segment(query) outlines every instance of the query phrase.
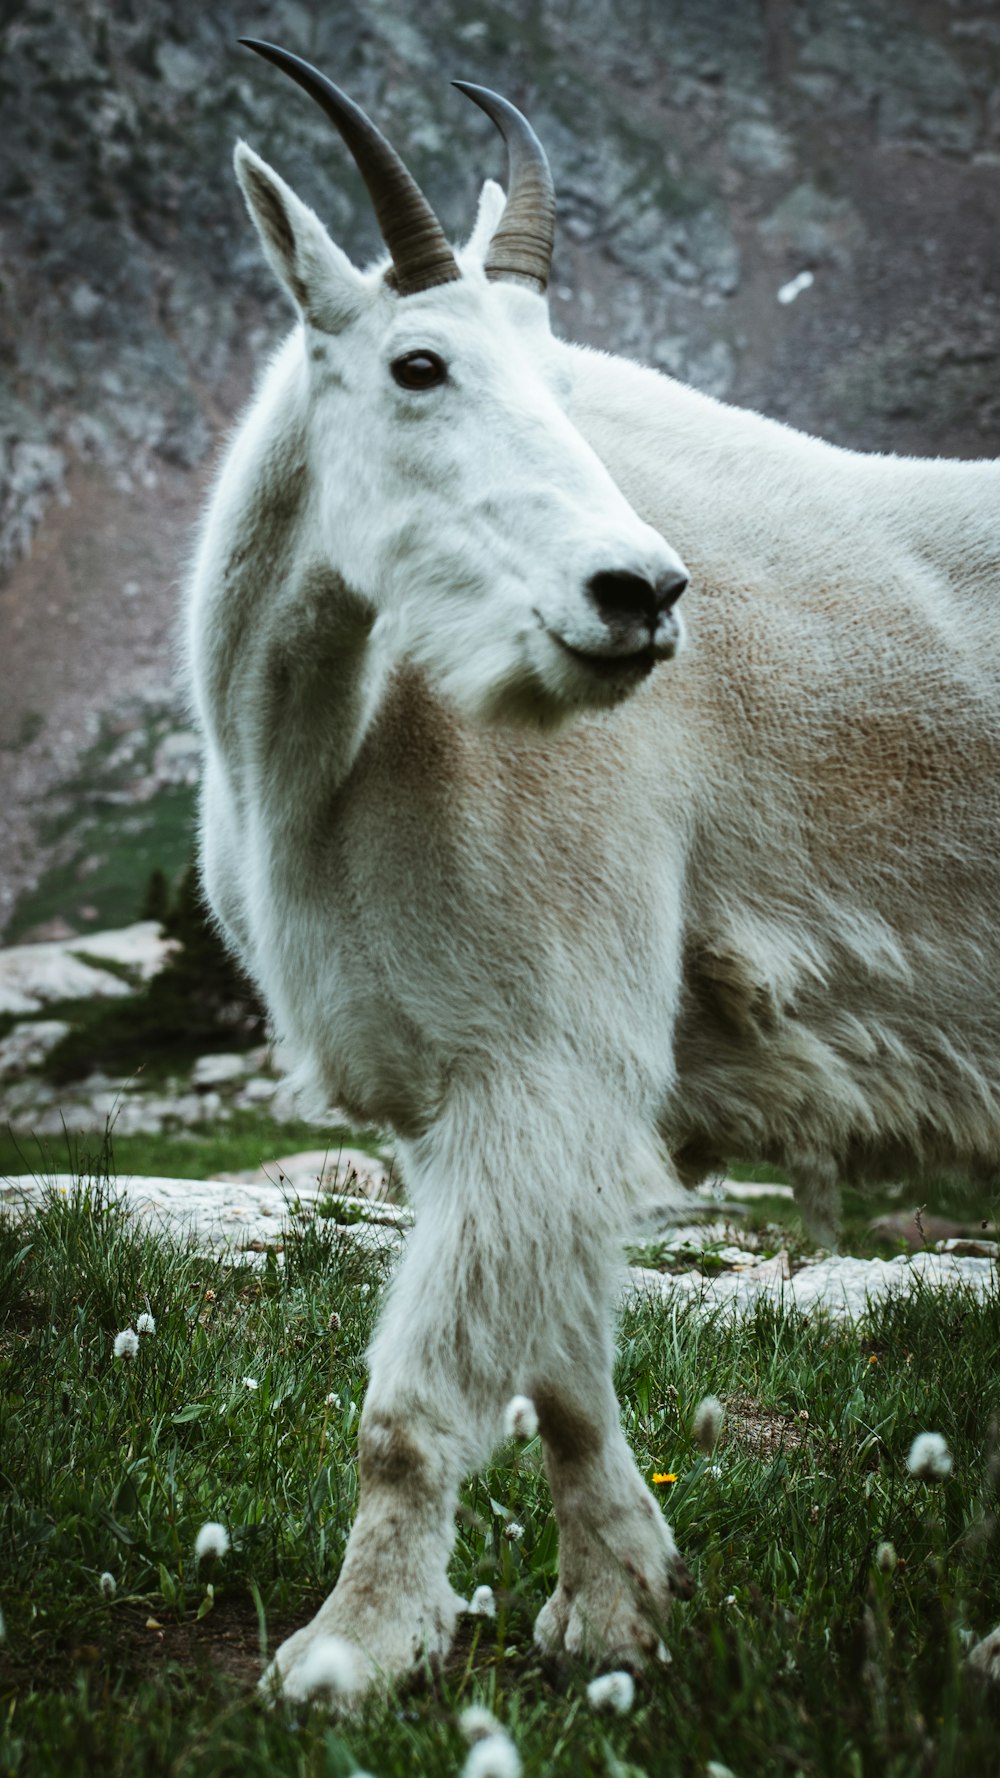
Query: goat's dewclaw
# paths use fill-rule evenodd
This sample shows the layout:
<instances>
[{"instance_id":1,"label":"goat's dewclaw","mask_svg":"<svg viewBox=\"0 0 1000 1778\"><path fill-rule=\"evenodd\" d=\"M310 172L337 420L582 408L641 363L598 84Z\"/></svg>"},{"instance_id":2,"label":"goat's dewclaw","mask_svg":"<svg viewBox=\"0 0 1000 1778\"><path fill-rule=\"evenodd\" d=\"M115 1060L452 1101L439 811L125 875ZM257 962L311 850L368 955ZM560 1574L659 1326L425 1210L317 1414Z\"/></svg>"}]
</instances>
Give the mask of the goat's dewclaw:
<instances>
[{"instance_id":1,"label":"goat's dewclaw","mask_svg":"<svg viewBox=\"0 0 1000 1778\"><path fill-rule=\"evenodd\" d=\"M133 1359L138 1355L139 1347L139 1338L135 1330L130 1327L117 1333L114 1342L113 1351L115 1359Z\"/></svg>"},{"instance_id":2,"label":"goat's dewclaw","mask_svg":"<svg viewBox=\"0 0 1000 1778\"><path fill-rule=\"evenodd\" d=\"M150 1336L155 1334L156 1328L155 1318L151 1312L145 1311L138 1316L136 1323L136 1333L141 1336L146 1335Z\"/></svg>"},{"instance_id":3,"label":"goat's dewclaw","mask_svg":"<svg viewBox=\"0 0 1000 1778\"><path fill-rule=\"evenodd\" d=\"M519 1754L513 1742L503 1729L499 1728L474 1742L462 1770L462 1778L520 1778L522 1768Z\"/></svg>"},{"instance_id":4,"label":"goat's dewclaw","mask_svg":"<svg viewBox=\"0 0 1000 1778\"><path fill-rule=\"evenodd\" d=\"M610 1711L624 1715L631 1711L634 1701L635 1688L632 1675L623 1669L600 1675L587 1685L587 1699L593 1710Z\"/></svg>"},{"instance_id":5,"label":"goat's dewclaw","mask_svg":"<svg viewBox=\"0 0 1000 1778\"><path fill-rule=\"evenodd\" d=\"M699 1403L695 1411L692 1427L694 1441L698 1449L706 1456L710 1456L718 1443L724 1419L724 1408L719 1398L714 1395L706 1395Z\"/></svg>"},{"instance_id":6,"label":"goat's dewclaw","mask_svg":"<svg viewBox=\"0 0 1000 1778\"><path fill-rule=\"evenodd\" d=\"M504 1415L505 1436L527 1443L536 1436L538 1431L538 1420L533 1401L525 1395L514 1395L508 1403Z\"/></svg>"},{"instance_id":7,"label":"goat's dewclaw","mask_svg":"<svg viewBox=\"0 0 1000 1778\"><path fill-rule=\"evenodd\" d=\"M222 1559L228 1552L230 1545L229 1535L225 1527L220 1522L208 1521L202 1525L195 1539L194 1552L196 1563L206 1559Z\"/></svg>"},{"instance_id":8,"label":"goat's dewclaw","mask_svg":"<svg viewBox=\"0 0 1000 1778\"><path fill-rule=\"evenodd\" d=\"M117 1590L117 1584L114 1575L109 1571L104 1571L99 1578L99 1585L102 1595L109 1601L115 1598Z\"/></svg>"},{"instance_id":9,"label":"goat's dewclaw","mask_svg":"<svg viewBox=\"0 0 1000 1778\"><path fill-rule=\"evenodd\" d=\"M970 1648L966 1660L967 1667L976 1677L992 1686L1000 1687L1000 1625Z\"/></svg>"},{"instance_id":10,"label":"goat's dewclaw","mask_svg":"<svg viewBox=\"0 0 1000 1778\"><path fill-rule=\"evenodd\" d=\"M942 1435L932 1432L923 1432L914 1439L907 1458L907 1466L911 1474L920 1479L930 1482L944 1479L952 1472L953 1460L946 1442Z\"/></svg>"}]
</instances>

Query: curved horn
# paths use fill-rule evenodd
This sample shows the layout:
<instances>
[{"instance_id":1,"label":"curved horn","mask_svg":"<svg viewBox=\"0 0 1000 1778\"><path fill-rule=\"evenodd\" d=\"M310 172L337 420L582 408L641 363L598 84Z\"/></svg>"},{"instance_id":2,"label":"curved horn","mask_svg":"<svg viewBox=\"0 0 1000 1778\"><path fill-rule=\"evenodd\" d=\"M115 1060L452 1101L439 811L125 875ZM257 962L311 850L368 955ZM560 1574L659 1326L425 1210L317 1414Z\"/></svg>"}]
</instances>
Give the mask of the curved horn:
<instances>
[{"instance_id":1,"label":"curved horn","mask_svg":"<svg viewBox=\"0 0 1000 1778\"><path fill-rule=\"evenodd\" d=\"M382 237L393 259L392 281L403 297L461 277L460 270L436 216L397 153L361 109L349 97L305 60L272 44L258 40L240 39L240 43L267 59L297 82L322 108L338 130L356 162L372 200Z\"/></svg>"},{"instance_id":2,"label":"curved horn","mask_svg":"<svg viewBox=\"0 0 1000 1778\"><path fill-rule=\"evenodd\" d=\"M502 135L508 155L508 201L488 251L484 268L489 279L522 281L544 294L549 278L555 231L556 204L552 177L545 151L529 123L514 105L488 88L457 80L453 84L488 114Z\"/></svg>"}]
</instances>

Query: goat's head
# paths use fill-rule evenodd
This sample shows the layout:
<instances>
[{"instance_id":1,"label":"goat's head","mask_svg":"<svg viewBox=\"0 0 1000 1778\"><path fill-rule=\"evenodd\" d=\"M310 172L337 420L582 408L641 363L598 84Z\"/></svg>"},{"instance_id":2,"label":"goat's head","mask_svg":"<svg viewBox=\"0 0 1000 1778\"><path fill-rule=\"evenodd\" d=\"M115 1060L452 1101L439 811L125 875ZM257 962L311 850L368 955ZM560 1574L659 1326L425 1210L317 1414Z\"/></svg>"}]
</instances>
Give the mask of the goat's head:
<instances>
[{"instance_id":1,"label":"goat's head","mask_svg":"<svg viewBox=\"0 0 1000 1778\"><path fill-rule=\"evenodd\" d=\"M565 351L551 338L546 298L556 207L546 156L525 118L500 96L457 82L495 121L508 147L509 196L487 181L470 242L454 253L428 204L397 155L358 107L307 63L272 45L249 43L318 100L349 146L369 189L391 260L361 273L333 243L316 215L242 142L236 152L236 171L268 259L299 310L306 334L304 407L322 550L354 593L368 601L397 653L419 663L442 690L470 712L550 724L575 709L608 707L637 686L658 662L672 658L681 636L675 602L688 580L684 566L660 535L638 517L572 421Z\"/></svg>"}]
</instances>

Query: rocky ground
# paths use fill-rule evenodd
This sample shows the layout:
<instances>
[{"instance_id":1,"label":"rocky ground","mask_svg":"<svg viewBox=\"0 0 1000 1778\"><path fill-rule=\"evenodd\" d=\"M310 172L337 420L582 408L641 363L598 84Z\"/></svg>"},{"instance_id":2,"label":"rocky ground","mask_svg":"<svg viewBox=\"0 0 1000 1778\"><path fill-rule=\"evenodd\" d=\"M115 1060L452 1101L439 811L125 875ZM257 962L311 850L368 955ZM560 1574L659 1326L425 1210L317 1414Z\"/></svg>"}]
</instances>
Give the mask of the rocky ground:
<instances>
[{"instance_id":1,"label":"rocky ground","mask_svg":"<svg viewBox=\"0 0 1000 1778\"><path fill-rule=\"evenodd\" d=\"M48 801L110 721L147 733L164 708L174 730L184 726L176 691L178 581L215 449L288 315L262 266L230 172L232 141L244 134L300 188L356 257L377 249L370 208L346 155L317 110L235 43L242 33L272 38L322 64L363 102L403 149L453 234L468 228L480 178L501 168L492 130L448 85L456 73L500 88L529 112L550 152L561 202L553 312L565 333L642 358L727 400L753 405L848 445L931 454L994 455L1000 443L1000 81L1000 22L988 0L802 0L573 0L559 8L531 0L426 0L418 10L394 0L264 0L250 11L231 0L156 0L110 8L100 0L11 0L0 21L0 215L4 268L0 289L0 640L4 694L0 702L0 928L64 842ZM77 931L92 923L85 884L61 915Z\"/></svg>"}]
</instances>

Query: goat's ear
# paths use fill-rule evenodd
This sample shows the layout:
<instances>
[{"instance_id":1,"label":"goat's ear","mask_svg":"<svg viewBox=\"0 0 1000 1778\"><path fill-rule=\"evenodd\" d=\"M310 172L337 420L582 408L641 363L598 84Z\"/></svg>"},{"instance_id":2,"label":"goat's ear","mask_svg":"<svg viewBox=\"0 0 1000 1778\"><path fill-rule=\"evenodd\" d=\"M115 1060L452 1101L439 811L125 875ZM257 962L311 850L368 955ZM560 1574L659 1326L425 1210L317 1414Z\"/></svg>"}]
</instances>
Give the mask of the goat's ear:
<instances>
[{"instance_id":1,"label":"goat's ear","mask_svg":"<svg viewBox=\"0 0 1000 1778\"><path fill-rule=\"evenodd\" d=\"M238 142L234 156L235 172L251 217L257 229L268 262L302 314L303 319L323 332L336 333L356 317L364 304L366 291L361 275L331 239L317 216L245 142Z\"/></svg>"},{"instance_id":2,"label":"goat's ear","mask_svg":"<svg viewBox=\"0 0 1000 1778\"><path fill-rule=\"evenodd\" d=\"M481 190L475 224L464 249L466 254L482 263L506 205L506 196L501 186L495 180L487 179Z\"/></svg>"}]
</instances>

